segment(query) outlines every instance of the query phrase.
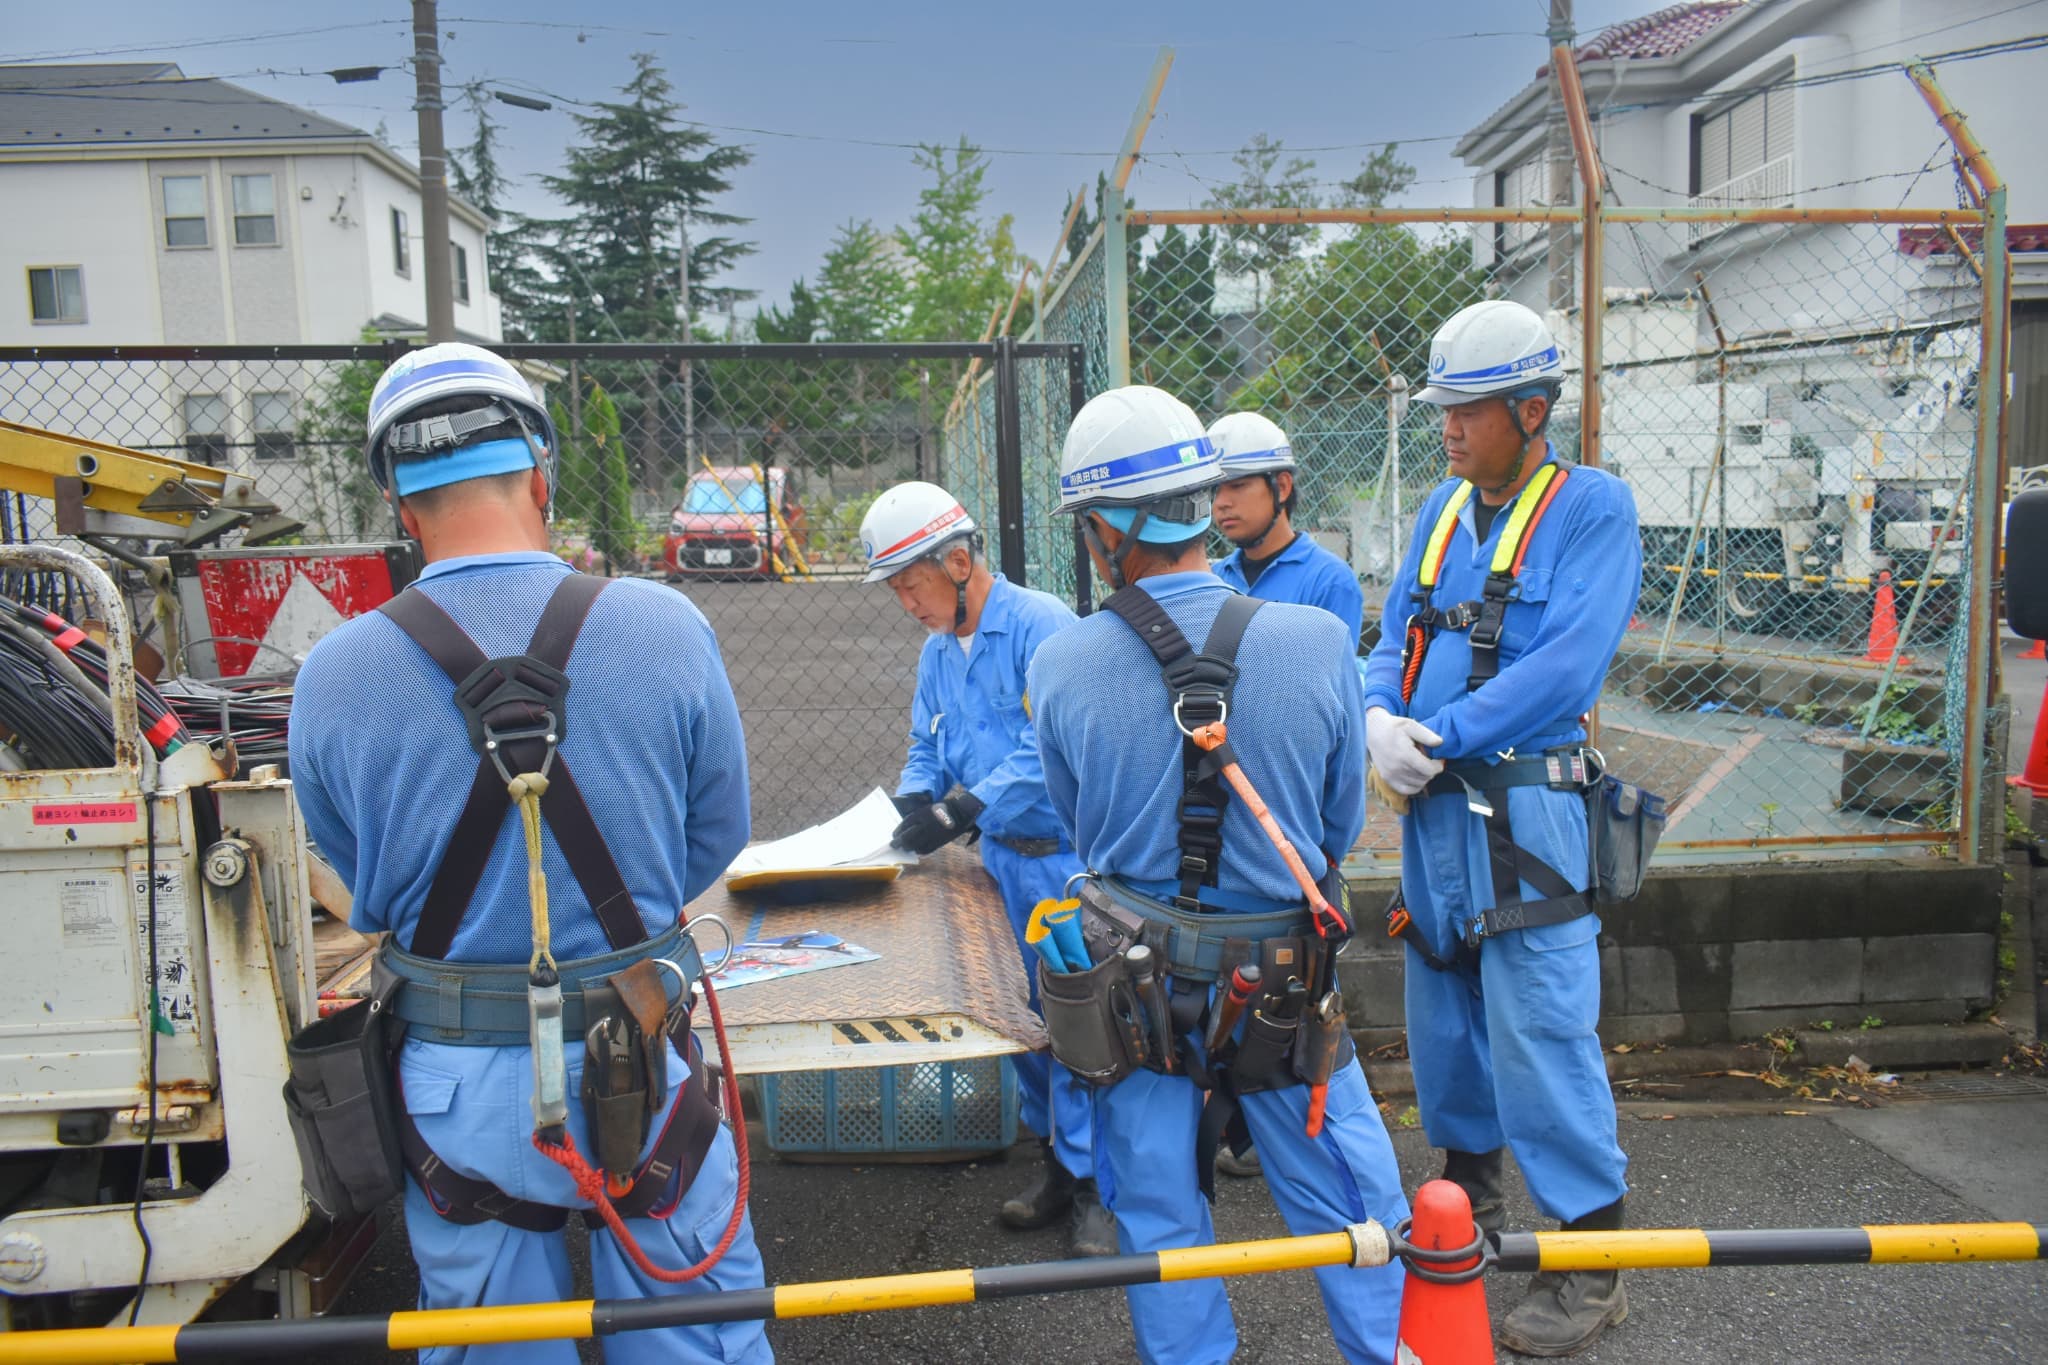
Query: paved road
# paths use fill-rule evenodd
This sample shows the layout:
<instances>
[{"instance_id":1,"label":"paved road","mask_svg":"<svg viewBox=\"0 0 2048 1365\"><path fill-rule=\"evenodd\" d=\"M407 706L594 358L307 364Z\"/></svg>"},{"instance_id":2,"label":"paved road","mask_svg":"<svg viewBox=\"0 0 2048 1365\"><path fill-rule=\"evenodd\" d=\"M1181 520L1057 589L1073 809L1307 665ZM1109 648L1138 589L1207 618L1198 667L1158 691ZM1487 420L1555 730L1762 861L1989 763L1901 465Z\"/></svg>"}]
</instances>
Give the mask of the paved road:
<instances>
[{"instance_id":1,"label":"paved road","mask_svg":"<svg viewBox=\"0 0 2048 1365\"><path fill-rule=\"evenodd\" d=\"M2048 1095L1892 1106L1872 1112L1748 1114L1627 1104L1620 1134L1632 1160L1631 1220L1645 1226L1839 1226L1876 1222L2018 1219L2048 1223ZM1821 1267L1640 1272L1629 1276L1632 1317L1581 1359L1592 1365L1721 1365L1745 1361L1971 1365L2043 1359L2048 1338L2048 1265ZM1016 1158L950 1166L812 1166L765 1159L757 1167L754 1216L771 1277L782 1282L1052 1259L1063 1251L1060 1233L1008 1234L993 1224L993 1207L1030 1173L1026 1148ZM770 1325L782 1362L887 1362L1092 1365L1133 1359L1121 1294L1108 1292ZM1238 1280L1232 1289L1246 1363L1336 1362L1310 1275L1296 1272ZM389 1237L377 1251L379 1271L359 1281L341 1312L366 1312L408 1307L413 1284L401 1237ZM1283 1230L1259 1182L1222 1181L1216 1219L1225 1239L1280 1235ZM1419 1131L1396 1130L1395 1143L1410 1188L1435 1172ZM1510 1206L1511 1227L1541 1226L1517 1185ZM1488 1285L1496 1322L1519 1287L1499 1278Z\"/></svg>"}]
</instances>

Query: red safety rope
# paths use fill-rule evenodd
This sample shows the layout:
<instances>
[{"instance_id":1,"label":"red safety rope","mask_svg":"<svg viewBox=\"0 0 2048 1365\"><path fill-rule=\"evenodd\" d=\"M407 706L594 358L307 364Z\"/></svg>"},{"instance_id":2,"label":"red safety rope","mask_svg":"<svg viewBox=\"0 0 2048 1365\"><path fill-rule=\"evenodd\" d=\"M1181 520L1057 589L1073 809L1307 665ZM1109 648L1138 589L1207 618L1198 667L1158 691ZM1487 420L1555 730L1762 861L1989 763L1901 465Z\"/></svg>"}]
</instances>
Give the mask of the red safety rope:
<instances>
[{"instance_id":1,"label":"red safety rope","mask_svg":"<svg viewBox=\"0 0 2048 1365\"><path fill-rule=\"evenodd\" d=\"M674 1270L657 1265L633 1237L612 1202L605 1173L590 1166L579 1153L570 1134L565 1129L561 1146L545 1143L537 1131L532 1140L537 1150L569 1172L579 1195L590 1201L637 1269L661 1283L685 1283L704 1276L719 1263L735 1242L746 1213L750 1187L749 1150L737 1076L732 1064L726 1033L713 985L707 976L701 981L723 1070L723 1104L734 1125L737 1161L736 1193L732 1212L719 1243L693 1266Z\"/></svg>"}]
</instances>

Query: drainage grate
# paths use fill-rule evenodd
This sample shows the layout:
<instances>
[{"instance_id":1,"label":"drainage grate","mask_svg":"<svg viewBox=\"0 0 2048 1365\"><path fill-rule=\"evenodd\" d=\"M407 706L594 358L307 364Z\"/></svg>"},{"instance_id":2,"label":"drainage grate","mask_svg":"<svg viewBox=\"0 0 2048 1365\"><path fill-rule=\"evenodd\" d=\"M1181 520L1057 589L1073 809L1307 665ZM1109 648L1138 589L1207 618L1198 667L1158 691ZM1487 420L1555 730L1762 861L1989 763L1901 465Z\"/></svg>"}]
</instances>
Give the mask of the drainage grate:
<instances>
[{"instance_id":1,"label":"drainage grate","mask_svg":"<svg viewBox=\"0 0 2048 1365\"><path fill-rule=\"evenodd\" d=\"M1956 1072L1923 1074L1902 1080L1891 1097L1898 1100L1939 1100L2016 1098L2048 1096L2048 1077L2008 1073Z\"/></svg>"}]
</instances>

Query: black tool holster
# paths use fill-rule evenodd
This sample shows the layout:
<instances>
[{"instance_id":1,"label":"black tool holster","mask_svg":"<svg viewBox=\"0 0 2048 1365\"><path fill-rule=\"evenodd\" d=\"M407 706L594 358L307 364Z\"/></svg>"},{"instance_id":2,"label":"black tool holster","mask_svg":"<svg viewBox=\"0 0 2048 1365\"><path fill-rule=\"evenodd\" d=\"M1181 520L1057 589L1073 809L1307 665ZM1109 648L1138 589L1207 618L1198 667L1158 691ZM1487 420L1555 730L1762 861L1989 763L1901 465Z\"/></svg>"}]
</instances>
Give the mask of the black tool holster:
<instances>
[{"instance_id":1,"label":"black tool holster","mask_svg":"<svg viewBox=\"0 0 2048 1365\"><path fill-rule=\"evenodd\" d=\"M606 979L602 989L586 994L594 1018L585 1032L585 1061L581 1091L599 1168L620 1181L634 1174L653 1122L661 1114L667 1093L667 1058L671 1032L688 1003L687 993L672 1008L666 996L661 968L652 960L644 960Z\"/></svg>"}]
</instances>

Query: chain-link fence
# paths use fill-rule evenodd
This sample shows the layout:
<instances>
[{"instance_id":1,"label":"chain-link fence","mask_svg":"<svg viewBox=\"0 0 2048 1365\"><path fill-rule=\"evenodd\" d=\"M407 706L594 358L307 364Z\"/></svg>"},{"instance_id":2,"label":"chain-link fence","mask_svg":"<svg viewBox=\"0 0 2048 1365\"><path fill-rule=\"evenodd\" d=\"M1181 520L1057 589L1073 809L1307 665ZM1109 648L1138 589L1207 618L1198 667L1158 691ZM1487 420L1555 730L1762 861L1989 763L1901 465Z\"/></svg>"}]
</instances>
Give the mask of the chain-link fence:
<instances>
[{"instance_id":1,"label":"chain-link fence","mask_svg":"<svg viewBox=\"0 0 2048 1365\"><path fill-rule=\"evenodd\" d=\"M883 587L863 586L858 526L875 495L895 482L920 477L957 486L985 529L990 559L1035 582L1034 567L1017 563L1024 513L1013 511L1006 545L1002 503L1022 508L1022 451L1041 464L1064 430L1071 387L1067 346L501 346L549 406L563 437L553 543L561 555L591 571L665 578L699 605L717 631L746 728L757 835L775 837L835 813L900 770L922 630ZM394 540L397 530L362 467L362 436L369 392L398 346L0 351L0 418L247 475L260 495L303 526L287 538L311 545ZM946 398L976 361L983 366L980 440L940 444ZM51 500L11 497L0 535L36 539L58 534ZM646 668L663 667L661 641L647 641ZM1021 415L1006 439L997 413L1008 405Z\"/></svg>"},{"instance_id":2,"label":"chain-link fence","mask_svg":"<svg viewBox=\"0 0 2048 1365\"><path fill-rule=\"evenodd\" d=\"M1118 354L1117 328L1066 325L1089 349L1088 392L1122 381L1154 384L1182 396L1207 420L1238 409L1263 411L1287 429L1300 469L1295 526L1350 563L1367 588L1367 647L1423 500L1445 476L1437 411L1409 400L1427 370L1429 337L1456 310L1484 298L1513 297L1543 312L1553 291L1551 234L1568 236L1566 309L1547 309L1570 372L1549 432L1564 458L1599 463L1629 484L1642 522L1643 590L1598 711L1597 738L1614 771L1667 797L1673 810L1662 857L1688 858L1952 843L1972 784L2000 766L1983 739L1992 622L1987 591L1972 592L1977 480L1995 478L1998 387L1978 375L2003 373L1986 323L1999 305L1973 225L2002 219L2002 203L1957 209L1803 209L1796 189L1762 206L1720 203L1671 209L1606 207L1589 249L1584 209L1149 210L1110 221L1095 257L1128 263L1103 289L1103 311L1127 319L1127 354ZM1371 859L1398 851L1398 826L1376 812L1359 850ZM1587 336L1597 337L1598 407L1585 394ZM1952 194L1945 168L1913 186L1935 200Z\"/></svg>"}]
</instances>

